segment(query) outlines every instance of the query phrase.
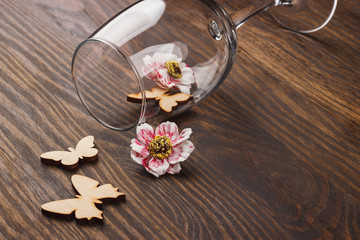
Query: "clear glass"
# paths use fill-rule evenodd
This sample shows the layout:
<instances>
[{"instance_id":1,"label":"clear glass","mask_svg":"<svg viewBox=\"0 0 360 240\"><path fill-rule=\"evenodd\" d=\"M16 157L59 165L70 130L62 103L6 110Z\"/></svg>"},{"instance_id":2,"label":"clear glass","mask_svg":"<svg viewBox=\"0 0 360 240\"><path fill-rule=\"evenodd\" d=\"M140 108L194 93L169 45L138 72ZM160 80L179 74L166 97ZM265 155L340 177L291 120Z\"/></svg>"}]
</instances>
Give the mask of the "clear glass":
<instances>
[{"instance_id":1,"label":"clear glass","mask_svg":"<svg viewBox=\"0 0 360 240\"><path fill-rule=\"evenodd\" d=\"M119 13L107 22L87 39L79 45L74 54L72 64L72 75L80 98L87 110L100 122L106 126L116 130L127 130L143 122L159 122L183 112L187 110L204 99L226 78L234 62L237 44L236 31L247 19L266 9L283 4L283 2L271 0L254 1L249 6L230 15L219 5L215 1L185 0L181 1L169 0L146 0L137 2ZM280 19L286 16L277 15Z\"/></svg>"}]
</instances>

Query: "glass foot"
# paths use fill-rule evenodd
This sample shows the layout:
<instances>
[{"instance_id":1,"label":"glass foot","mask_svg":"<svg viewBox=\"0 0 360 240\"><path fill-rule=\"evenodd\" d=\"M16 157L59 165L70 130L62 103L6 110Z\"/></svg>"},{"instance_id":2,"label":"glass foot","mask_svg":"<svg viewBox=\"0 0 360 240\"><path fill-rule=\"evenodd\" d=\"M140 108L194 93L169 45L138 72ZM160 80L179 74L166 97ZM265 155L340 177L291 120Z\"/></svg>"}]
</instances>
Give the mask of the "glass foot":
<instances>
[{"instance_id":1,"label":"glass foot","mask_svg":"<svg viewBox=\"0 0 360 240\"><path fill-rule=\"evenodd\" d=\"M275 20L280 24L286 28L293 31L303 33L309 33L317 31L324 27L331 19L335 11L337 4L337 0L278 0L278 5L270 9L269 11Z\"/></svg>"}]
</instances>

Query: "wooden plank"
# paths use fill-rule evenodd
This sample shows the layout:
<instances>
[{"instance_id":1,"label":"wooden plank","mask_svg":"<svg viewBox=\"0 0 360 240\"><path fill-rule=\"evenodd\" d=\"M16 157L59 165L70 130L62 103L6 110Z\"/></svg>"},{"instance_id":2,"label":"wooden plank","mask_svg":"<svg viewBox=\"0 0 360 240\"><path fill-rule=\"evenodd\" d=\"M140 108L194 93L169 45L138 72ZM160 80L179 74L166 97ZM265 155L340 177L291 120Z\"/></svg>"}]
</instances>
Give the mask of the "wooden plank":
<instances>
[{"instance_id":1,"label":"wooden plank","mask_svg":"<svg viewBox=\"0 0 360 240\"><path fill-rule=\"evenodd\" d=\"M196 148L188 160L181 165L183 169L179 175L155 178L130 159L130 139L135 138L135 131L117 132L104 128L86 112L77 95L70 75L70 65L73 52L78 44L104 22L133 1L4 0L0 2L0 70L0 238L5 239L120 239L355 239L359 236L360 166L360 66L360 2L347 0L340 1L333 20L321 31L308 35L297 34L284 29L272 20L268 13L263 13L245 24L238 30L238 52L233 69L223 84L208 98L190 111L172 120L182 128L191 127L193 131L191 139ZM79 225L74 222L50 218L41 214L40 206L46 202L74 197L68 182L72 174L81 174L105 183L109 182L126 193L128 201L104 206L104 224ZM92 164L84 164L71 172L39 163L39 155L56 148L63 149L87 135L94 135L99 153L99 160ZM228 9L236 8L240 2L220 0ZM203 52L208 49L206 44L198 50Z\"/></svg>"}]
</instances>

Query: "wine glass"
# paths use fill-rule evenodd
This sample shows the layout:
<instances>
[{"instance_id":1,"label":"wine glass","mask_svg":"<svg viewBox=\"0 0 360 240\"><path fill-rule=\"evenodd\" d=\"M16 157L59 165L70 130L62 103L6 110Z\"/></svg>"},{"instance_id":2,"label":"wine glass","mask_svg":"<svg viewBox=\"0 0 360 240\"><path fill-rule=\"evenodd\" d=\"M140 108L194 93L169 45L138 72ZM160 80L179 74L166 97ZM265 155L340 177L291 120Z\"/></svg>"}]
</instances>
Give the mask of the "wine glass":
<instances>
[{"instance_id":1,"label":"wine glass","mask_svg":"<svg viewBox=\"0 0 360 240\"><path fill-rule=\"evenodd\" d=\"M72 75L79 97L86 108L94 118L107 127L117 130L127 130L143 122L158 122L183 112L189 109L200 102L222 83L228 74L234 62L237 46L236 30L247 20L263 10L271 9L271 14L279 23L292 30L305 33L318 30L327 24L335 11L337 0L260 0L250 3L249 6L229 14L217 3L211 0L146 0L137 2L120 12L108 21L77 47L73 56L72 65Z\"/></svg>"}]
</instances>

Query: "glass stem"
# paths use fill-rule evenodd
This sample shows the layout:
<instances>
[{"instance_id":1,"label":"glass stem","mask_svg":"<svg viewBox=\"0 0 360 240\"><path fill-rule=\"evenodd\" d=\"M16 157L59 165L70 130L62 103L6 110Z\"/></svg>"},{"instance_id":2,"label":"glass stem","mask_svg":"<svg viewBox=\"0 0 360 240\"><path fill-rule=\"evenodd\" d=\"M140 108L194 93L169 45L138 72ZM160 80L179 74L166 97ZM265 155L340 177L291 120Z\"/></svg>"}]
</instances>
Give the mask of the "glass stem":
<instances>
[{"instance_id":1,"label":"glass stem","mask_svg":"<svg viewBox=\"0 0 360 240\"><path fill-rule=\"evenodd\" d=\"M231 14L230 15L237 29L245 22L257 14L268 9L268 8L282 4L290 5L292 0L256 0L251 3L251 5L243 9L241 9Z\"/></svg>"}]
</instances>

